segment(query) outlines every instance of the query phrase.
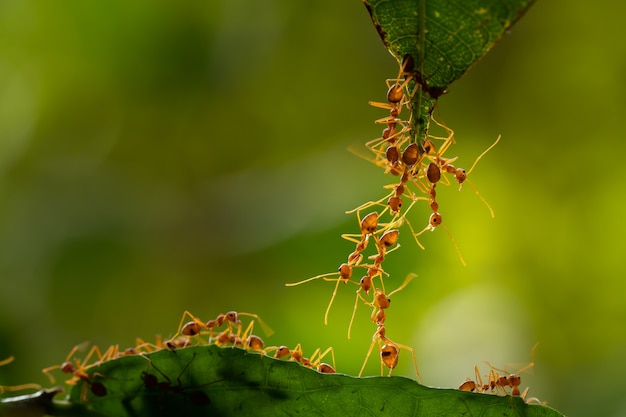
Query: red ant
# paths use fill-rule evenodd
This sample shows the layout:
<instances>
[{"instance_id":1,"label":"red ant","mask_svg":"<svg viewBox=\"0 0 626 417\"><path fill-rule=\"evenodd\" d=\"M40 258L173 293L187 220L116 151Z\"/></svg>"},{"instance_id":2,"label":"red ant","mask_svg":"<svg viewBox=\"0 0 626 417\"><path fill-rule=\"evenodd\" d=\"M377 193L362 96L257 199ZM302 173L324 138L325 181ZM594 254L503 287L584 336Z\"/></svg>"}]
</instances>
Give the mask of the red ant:
<instances>
[{"instance_id":1,"label":"red ant","mask_svg":"<svg viewBox=\"0 0 626 417\"><path fill-rule=\"evenodd\" d=\"M389 377L397 365L399 358L400 349L408 350L412 355L417 378L421 380L419 375L415 352L411 347L393 342L388 338L386 336L386 329L384 324L378 324L377 329L373 336L371 344L362 367L359 373L359 377L362 375L375 344L378 343L381 362L381 376L383 373L383 365L390 369L388 375Z\"/></svg>"},{"instance_id":2,"label":"red ant","mask_svg":"<svg viewBox=\"0 0 626 417\"><path fill-rule=\"evenodd\" d=\"M209 341L219 346L222 346L230 344L234 347L241 347L248 350L263 351L264 342L259 336L252 334L252 332L254 325L254 321L251 321L243 333L241 333L241 328L238 329L237 333L233 333L230 329L226 329L217 336Z\"/></svg>"},{"instance_id":3,"label":"red ant","mask_svg":"<svg viewBox=\"0 0 626 417\"><path fill-rule=\"evenodd\" d=\"M358 305L359 298L367 305L373 308L371 319L375 324L380 325L384 324L386 317L385 310L390 307L391 300L391 296L405 288L417 275L413 274L409 274L400 286L388 294L385 294L383 290L376 288L374 292L373 302L367 301L361 294L361 290L368 294L371 287L371 281L365 280L369 275L361 280L360 288L357 292L354 308L348 331L348 337L350 339L351 329Z\"/></svg>"},{"instance_id":4,"label":"red ant","mask_svg":"<svg viewBox=\"0 0 626 417\"><path fill-rule=\"evenodd\" d=\"M510 388L512 396L518 396L525 399L530 388L526 388L521 394L519 387L521 383L521 379L520 374L534 366L534 354L537 344L531 349L531 362L527 365L516 372L512 373L494 367L488 362L486 362L490 369L487 383L484 384L477 365L475 368L475 376L476 380L470 380L469 378L459 386L459 389L465 391L473 391L485 393L489 391L494 392L494 391L507 394L506 388ZM502 375L498 374L500 371ZM534 398L529 400L534 400Z\"/></svg>"},{"instance_id":5,"label":"red ant","mask_svg":"<svg viewBox=\"0 0 626 417\"><path fill-rule=\"evenodd\" d=\"M328 273L315 276L298 282L284 284L287 286L295 286L319 279L323 279L329 281L337 281L325 313L324 320L325 324L328 324L328 316L332 305L337 294L340 282L347 283L352 275L354 267L359 265L363 257L362 253L367 247L369 241L369 237L374 235L377 231L379 223L379 214L376 212L372 212L361 218L357 209L357 216L361 233L358 235L345 234L341 236L347 240L356 244L355 251L348 256L348 262L342 263L339 267L337 272ZM336 275L338 275L338 278L329 278Z\"/></svg>"},{"instance_id":6,"label":"red ant","mask_svg":"<svg viewBox=\"0 0 626 417\"><path fill-rule=\"evenodd\" d=\"M100 362L106 357L110 356L110 350L106 351L104 357L100 352L99 348L94 345L91 349L83 362L76 358L72 363L72 357L82 345L77 345L71 350L66 359L61 365L56 365L43 369L42 372L47 375L52 383L56 382L49 372L55 369L60 369L63 373L72 374L72 378L66 381L67 384L73 385L80 380L85 383L81 395L81 399L86 400L86 387L88 386L93 394L99 397L107 396L107 390L102 382L92 380L93 377L104 377L97 372L90 376L86 371L89 366L86 365L93 354L97 354Z\"/></svg>"},{"instance_id":7,"label":"red ant","mask_svg":"<svg viewBox=\"0 0 626 417\"><path fill-rule=\"evenodd\" d=\"M232 334L232 328L234 324L240 331L241 327L241 321L238 316L246 316L255 318L268 336L273 334L273 330L262 321L258 315L250 313L231 311L224 314L219 314L216 318L205 323L203 322L188 311L184 311L176 335L169 341L165 344L172 349L179 347L187 346L191 337L195 336L200 334L202 330L208 330L211 341L213 329L221 326L226 322L228 334ZM187 336L187 340L181 346L177 339L180 334ZM184 323L186 317L192 318L190 322Z\"/></svg>"},{"instance_id":8,"label":"red ant","mask_svg":"<svg viewBox=\"0 0 626 417\"><path fill-rule=\"evenodd\" d=\"M432 119L435 123L444 129L450 134L446 137L442 138L431 136L432 138L445 140L437 152L433 143L428 139L424 142L423 147L427 156L434 152L434 156L429 156L431 162L426 169L426 176L431 183L435 184L442 178L441 174L444 173L452 174L459 185L459 191L462 187L463 183L468 182L472 188L474 192L488 209L490 213L491 217L495 217L494 211L488 203L480 194L473 184L467 179L477 164L482 158L488 152L499 143L501 136L498 136L492 145L491 145L477 157L468 171L462 168L456 168L452 163L458 158L444 158L443 155L454 141L454 131L433 118Z\"/></svg>"},{"instance_id":9,"label":"red ant","mask_svg":"<svg viewBox=\"0 0 626 417\"><path fill-rule=\"evenodd\" d=\"M387 166L386 171L398 176L403 170L399 155L400 153L399 148L408 138L410 120L405 122L398 118L402 109L408 102L407 95L405 95L405 90L412 79L411 70L412 64L410 59L403 59L397 78L385 80L388 88L387 97L387 103L369 101L370 106L389 110L390 116L376 120L376 123L388 125L382 132L382 138L375 139L366 143L366 147L370 149L375 155L374 164L381 166ZM384 152L382 149L386 144L390 144ZM400 131L397 130L397 124L401 127Z\"/></svg>"},{"instance_id":10,"label":"red ant","mask_svg":"<svg viewBox=\"0 0 626 417\"><path fill-rule=\"evenodd\" d=\"M310 358L304 357L302 347L298 343L294 349L290 349L286 346L266 348L266 352L274 350L276 351L274 357L278 359L289 357L289 359L297 362L309 368L314 369L321 373L335 373L335 362L334 351L332 347L327 348L323 353L319 348L314 351ZM326 363L321 362L322 360L328 353L331 353L333 364L332 366Z\"/></svg>"}]
</instances>

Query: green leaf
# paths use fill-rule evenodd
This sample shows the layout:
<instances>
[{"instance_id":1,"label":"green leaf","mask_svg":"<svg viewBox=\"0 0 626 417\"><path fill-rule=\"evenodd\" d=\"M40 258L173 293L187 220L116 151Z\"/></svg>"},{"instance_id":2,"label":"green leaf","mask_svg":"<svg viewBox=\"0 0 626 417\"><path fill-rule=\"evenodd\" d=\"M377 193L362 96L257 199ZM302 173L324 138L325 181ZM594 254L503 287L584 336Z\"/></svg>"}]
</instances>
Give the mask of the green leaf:
<instances>
[{"instance_id":1,"label":"green leaf","mask_svg":"<svg viewBox=\"0 0 626 417\"><path fill-rule=\"evenodd\" d=\"M400 64L408 55L413 66L409 70L421 88L411 99L414 128L419 143L426 136L431 114L438 97L443 94L449 85L460 77L475 63L488 52L503 35L525 12L535 0L363 0L371 16L372 20L386 47Z\"/></svg>"},{"instance_id":2,"label":"green leaf","mask_svg":"<svg viewBox=\"0 0 626 417\"><path fill-rule=\"evenodd\" d=\"M429 388L403 377L375 377L359 378L338 374L322 374L294 362L288 362L234 348L222 348L211 345L172 350L164 349L149 354L125 356L88 369L89 382L82 381L74 386L65 402L54 402L47 407L48 414L59 416L73 415L132 416L174 415L195 416L217 415L222 416L277 416L300 415L345 416L362 415L391 416L512 416L555 417L561 414L545 406L527 404L519 397L479 394L450 389ZM106 394L102 395L101 386L106 387Z\"/></svg>"}]
</instances>

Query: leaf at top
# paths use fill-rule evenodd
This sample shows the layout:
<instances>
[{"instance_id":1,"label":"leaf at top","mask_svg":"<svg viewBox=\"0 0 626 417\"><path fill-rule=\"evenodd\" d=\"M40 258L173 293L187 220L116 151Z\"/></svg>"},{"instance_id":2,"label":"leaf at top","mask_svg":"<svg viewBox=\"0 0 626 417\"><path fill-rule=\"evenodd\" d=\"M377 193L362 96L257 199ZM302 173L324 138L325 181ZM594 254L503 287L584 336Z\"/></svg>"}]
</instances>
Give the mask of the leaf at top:
<instances>
[{"instance_id":1,"label":"leaf at top","mask_svg":"<svg viewBox=\"0 0 626 417\"><path fill-rule=\"evenodd\" d=\"M476 62L487 53L503 35L525 12L535 0L363 0L371 16L373 22L388 50L400 63L406 55L410 55L413 62L412 72L420 86L420 91L413 102L414 120L420 127L419 139L423 138L428 125L428 117L438 98L450 84L459 78Z\"/></svg>"},{"instance_id":2,"label":"leaf at top","mask_svg":"<svg viewBox=\"0 0 626 417\"><path fill-rule=\"evenodd\" d=\"M137 417L160 415L203 416L355 416L452 416L506 416L559 417L559 413L547 407L527 404L519 397L478 394L451 389L428 388L404 377L385 377L357 378L339 374L321 374L297 363L279 360L235 348L220 348L216 346L197 346L173 351L165 349L144 356L137 355L118 358L89 369L90 384L82 381L70 392L67 403L47 409L50 415L133 416ZM106 386L106 395L95 395L92 391L93 383ZM146 375L154 376L152 383L147 383Z\"/></svg>"}]
</instances>

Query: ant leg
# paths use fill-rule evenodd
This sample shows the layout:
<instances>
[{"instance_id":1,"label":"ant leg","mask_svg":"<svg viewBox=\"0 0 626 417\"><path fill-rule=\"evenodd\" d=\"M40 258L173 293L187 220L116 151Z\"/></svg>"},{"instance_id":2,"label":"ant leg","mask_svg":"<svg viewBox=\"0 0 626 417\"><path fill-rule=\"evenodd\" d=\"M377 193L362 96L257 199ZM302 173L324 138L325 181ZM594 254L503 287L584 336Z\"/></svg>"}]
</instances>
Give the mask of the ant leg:
<instances>
[{"instance_id":1,"label":"ant leg","mask_svg":"<svg viewBox=\"0 0 626 417\"><path fill-rule=\"evenodd\" d=\"M108 360L113 358L115 354L119 351L119 345L113 345L108 348L103 355L97 345L93 345L86 356L82 361L83 367L88 367L89 362L94 354L98 357L96 364L100 364L104 359Z\"/></svg>"},{"instance_id":2,"label":"ant leg","mask_svg":"<svg viewBox=\"0 0 626 417\"><path fill-rule=\"evenodd\" d=\"M468 177L465 181L465 182L469 184L472 189L477 196L483 203L487 208L489 210L491 218L495 218L495 213L493 209L483 196L479 193L477 189L469 179Z\"/></svg>"},{"instance_id":3,"label":"ant leg","mask_svg":"<svg viewBox=\"0 0 626 417\"><path fill-rule=\"evenodd\" d=\"M359 298L364 302L369 305L371 304L365 300L361 294L361 288L359 288L356 292L356 297L352 315L350 321L348 329L348 339L352 338L351 337L351 329L355 316L358 305Z\"/></svg>"},{"instance_id":4,"label":"ant leg","mask_svg":"<svg viewBox=\"0 0 626 417\"><path fill-rule=\"evenodd\" d=\"M325 313L324 320L325 325L329 324L328 323L328 315L336 295L338 291L338 289L340 282L344 280L341 278L337 278L337 282L335 286L334 290L327 308Z\"/></svg>"},{"instance_id":5,"label":"ant leg","mask_svg":"<svg viewBox=\"0 0 626 417\"><path fill-rule=\"evenodd\" d=\"M409 273L405 279L405 281L397 288L387 295L389 297L405 288L413 279L417 277L417 275L413 273Z\"/></svg>"},{"instance_id":6,"label":"ant leg","mask_svg":"<svg viewBox=\"0 0 626 417\"><path fill-rule=\"evenodd\" d=\"M25 390L29 389L40 390L42 389L42 386L38 384L34 383L26 383L28 384L24 384L13 386L0 386L0 394L3 394L5 392L9 392Z\"/></svg>"},{"instance_id":7,"label":"ant leg","mask_svg":"<svg viewBox=\"0 0 626 417\"><path fill-rule=\"evenodd\" d=\"M40 384L29 383L27 384L23 384L15 386L0 386L0 394L9 391L18 391L28 389L32 389L39 390L42 388ZM11 363L15 360L14 356L10 356L5 359L0 361L0 367Z\"/></svg>"},{"instance_id":8,"label":"ant leg","mask_svg":"<svg viewBox=\"0 0 626 417\"><path fill-rule=\"evenodd\" d=\"M264 335L268 337L272 335L274 332L272 328L263 320L256 314L243 312L240 312L237 314L242 315L247 317L251 317L255 319L256 319L261 328L264 333Z\"/></svg>"},{"instance_id":9,"label":"ant leg","mask_svg":"<svg viewBox=\"0 0 626 417\"><path fill-rule=\"evenodd\" d=\"M431 120L435 122L438 126L442 128L448 133L448 137L440 137L429 135L430 138L437 139L445 141L439 148L439 149L436 153L437 157L441 157L447 150L451 145L455 143L454 135L454 131L448 127L444 124L438 121L433 117L431 115ZM452 160L448 161L452 163Z\"/></svg>"},{"instance_id":10,"label":"ant leg","mask_svg":"<svg viewBox=\"0 0 626 417\"><path fill-rule=\"evenodd\" d=\"M455 240L453 236L449 230L445 225L441 224L441 215L438 213L432 213L428 225L418 233L414 233L414 231L411 227L411 230L414 234L415 239L417 240L417 237L427 231L434 231L437 227L441 226L445 230L448 235L463 266L467 266L467 265Z\"/></svg>"},{"instance_id":11,"label":"ant leg","mask_svg":"<svg viewBox=\"0 0 626 417\"><path fill-rule=\"evenodd\" d=\"M333 369L336 369L336 364L335 359L334 350L332 347L328 347L325 351L320 354L318 359L319 359L320 363L322 359L329 353L331 354L332 361L332 365Z\"/></svg>"},{"instance_id":12,"label":"ant leg","mask_svg":"<svg viewBox=\"0 0 626 417\"><path fill-rule=\"evenodd\" d=\"M5 359L0 361L0 366L3 366L12 363L14 360L15 359L14 356L9 356L9 357Z\"/></svg>"},{"instance_id":13,"label":"ant leg","mask_svg":"<svg viewBox=\"0 0 626 417\"><path fill-rule=\"evenodd\" d=\"M86 344L82 343L81 344L74 346L66 358L63 364L57 365L55 365L42 369L42 371L48 378L53 385L56 381L55 378L49 373L54 370L63 368L65 364L70 362L77 350L85 345Z\"/></svg>"},{"instance_id":14,"label":"ant leg","mask_svg":"<svg viewBox=\"0 0 626 417\"><path fill-rule=\"evenodd\" d=\"M358 375L358 377L361 377L363 373L370 356L374 346L378 341L375 334L375 337L373 338L365 358L365 360L360 371Z\"/></svg>"},{"instance_id":15,"label":"ant leg","mask_svg":"<svg viewBox=\"0 0 626 417\"><path fill-rule=\"evenodd\" d=\"M315 276L298 282L292 283L287 283L284 285L290 287L294 286L297 286L314 280L332 276L338 274L338 272L331 272L333 273L328 273Z\"/></svg>"},{"instance_id":16,"label":"ant leg","mask_svg":"<svg viewBox=\"0 0 626 417\"><path fill-rule=\"evenodd\" d=\"M415 353L413 348L409 347L410 346L400 344L393 342L391 343L398 348L403 349L404 349L411 352L412 357L416 374L416 376L421 383L421 377L419 374L417 362ZM390 368L389 374L390 376L393 369L394 368Z\"/></svg>"},{"instance_id":17,"label":"ant leg","mask_svg":"<svg viewBox=\"0 0 626 417\"><path fill-rule=\"evenodd\" d=\"M176 334L169 340L174 340L181 335L181 330L182 332L185 325L186 327L185 321L186 316L191 319L191 321L198 330L198 331L193 333L199 333L199 328L206 328L206 325L196 317L192 314L189 311L185 310L182 316ZM188 341L190 337L189 335Z\"/></svg>"},{"instance_id":18,"label":"ant leg","mask_svg":"<svg viewBox=\"0 0 626 417\"><path fill-rule=\"evenodd\" d=\"M493 148L498 144L501 138L500 134L496 139L492 145L491 145L477 157L473 164L467 172L468 177L473 170L480 159Z\"/></svg>"}]
</instances>

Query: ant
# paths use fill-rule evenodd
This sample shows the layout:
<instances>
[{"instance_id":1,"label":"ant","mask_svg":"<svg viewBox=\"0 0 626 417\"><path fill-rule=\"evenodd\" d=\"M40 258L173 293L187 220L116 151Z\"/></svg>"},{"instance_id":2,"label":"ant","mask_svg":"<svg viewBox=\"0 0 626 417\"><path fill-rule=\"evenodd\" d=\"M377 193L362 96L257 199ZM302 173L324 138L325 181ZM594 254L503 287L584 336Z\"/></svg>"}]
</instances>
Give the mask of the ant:
<instances>
[{"instance_id":1,"label":"ant","mask_svg":"<svg viewBox=\"0 0 626 417\"><path fill-rule=\"evenodd\" d=\"M462 168L456 168L452 163L458 158L444 158L443 155L454 141L454 131L448 127L431 117L434 122L448 132L448 137L442 137L430 136L431 138L444 140L444 142L437 152L434 145L430 139L426 139L423 145L423 148L426 155L434 154L434 156L429 156L431 162L426 169L426 176L431 183L436 184L442 177L442 173L452 174L459 185L461 191L463 183L467 181L474 192L488 209L492 218L496 216L492 208L482 196L468 178L471 173L477 164L484 156L488 152L499 143L501 136L500 134L491 145L477 157L468 171Z\"/></svg>"},{"instance_id":2,"label":"ant","mask_svg":"<svg viewBox=\"0 0 626 417\"><path fill-rule=\"evenodd\" d=\"M405 90L413 77L411 73L413 65L412 60L408 54L409 59L403 59L397 78L393 79L387 79L386 82L388 88L387 97L387 103L383 103L370 101L369 104L374 107L389 110L390 116L375 121L375 123L388 125L382 132L382 138L375 139L366 143L366 147L372 151L375 155L374 163L379 166L386 166L387 171L397 176L402 170L402 166L399 160L399 148L408 138L407 134L410 130L411 120L405 122L398 118L403 106L408 106L408 101L415 91L405 95ZM381 150L386 144L390 144L385 151ZM400 131L397 130L397 124L401 127Z\"/></svg>"},{"instance_id":3,"label":"ant","mask_svg":"<svg viewBox=\"0 0 626 417\"><path fill-rule=\"evenodd\" d=\"M424 248L419 241L418 237L427 231L433 231L440 226L445 230L448 235L463 266L467 265L456 242L452 234L446 226L442 225L443 219L442 215L439 213L438 209L439 205L436 201L436 192L435 190L436 184L433 184L429 190L430 202L430 206L433 211L429 217L428 225L418 232L417 233L408 220L404 219L412 233L413 237L420 247Z\"/></svg>"},{"instance_id":4,"label":"ant","mask_svg":"<svg viewBox=\"0 0 626 417\"><path fill-rule=\"evenodd\" d=\"M82 363L79 359L75 359L72 363L72 358L78 349L84 345L77 345L71 350L66 359L61 365L56 365L43 369L42 372L47 375L51 382L54 383L55 379L49 372L55 369L60 369L63 373L72 374L72 378L66 381L66 384L73 385L80 381L84 382L83 390L81 394L81 399L86 400L86 391L87 385L95 396L102 397L107 395L107 390L102 382L92 380L93 377L104 377L97 372L90 376L86 371L90 366L86 366L93 353L99 357L98 364L105 358L108 358L112 351L110 347L103 356L98 347L94 345L89 352Z\"/></svg>"},{"instance_id":5,"label":"ant","mask_svg":"<svg viewBox=\"0 0 626 417\"><path fill-rule=\"evenodd\" d=\"M258 336L251 333L254 327L254 319L248 325L242 334L240 327L236 333L232 333L231 329L226 329L213 339L209 340L218 346L222 346L230 344L234 347L241 347L248 350L252 350L262 352L264 345L264 341Z\"/></svg>"},{"instance_id":6,"label":"ant","mask_svg":"<svg viewBox=\"0 0 626 417\"><path fill-rule=\"evenodd\" d=\"M115 351L114 355L111 355L112 358L116 358L124 356L133 355L137 355L143 353L151 353L164 347L161 337L157 335L156 343L147 342L140 338L136 338L135 343L135 347L131 347L127 348L122 351L118 350ZM171 341L168 341L171 345L175 344Z\"/></svg>"},{"instance_id":7,"label":"ant","mask_svg":"<svg viewBox=\"0 0 626 417\"><path fill-rule=\"evenodd\" d=\"M512 396L518 396L525 399L529 390L528 386L521 394L520 392L521 378L519 374L535 366L534 359L534 354L537 344L535 344L531 350L531 362L527 365L516 372L512 373L494 367L488 362L486 362L490 369L487 384L483 383L483 381L479 371L478 366L475 366L475 380L468 379L459 386L459 389L465 391L473 391L485 393L489 391L493 392L495 391L500 393L507 394L506 388L510 388ZM535 400L537 398L532 398L528 401ZM502 375L498 374L500 371Z\"/></svg>"},{"instance_id":8,"label":"ant","mask_svg":"<svg viewBox=\"0 0 626 417\"><path fill-rule=\"evenodd\" d=\"M362 219L360 219L360 213L357 211L357 218L359 222L361 233L357 235L351 234L343 234L341 237L356 244L355 251L348 256L348 265L358 265L362 259L362 252L367 248L369 241L369 237L374 235L376 233L379 222L379 213L374 211L369 213Z\"/></svg>"},{"instance_id":9,"label":"ant","mask_svg":"<svg viewBox=\"0 0 626 417\"><path fill-rule=\"evenodd\" d=\"M404 222L408 222L406 216L416 202L426 198L418 197L409 190L404 187L406 171L400 184L393 184L384 187L395 189L389 194L376 201L369 201L353 209L345 212L351 214L356 212L358 217L360 211L376 206L381 206L385 208L379 213L378 218L382 217L388 210L392 216L391 221L384 223L379 223L380 227L374 234L383 234L395 227L401 226ZM413 200L404 213L400 213L402 206L402 200L401 196L406 194ZM417 244L421 249L425 249L423 245L416 239ZM387 199L387 204L382 203Z\"/></svg>"},{"instance_id":10,"label":"ant","mask_svg":"<svg viewBox=\"0 0 626 417\"><path fill-rule=\"evenodd\" d=\"M385 310L390 307L391 300L391 296L405 288L417 275L412 273L406 277L404 282L397 288L388 294L385 294L383 290L376 288L374 292L373 302L367 301L361 294L361 290L368 295L371 288L371 280L367 280L368 276L362 278L359 289L357 293L354 307L348 330L348 339L350 339L351 329L358 305L359 298L367 305L373 308L371 319L375 324L380 325L384 324L386 317Z\"/></svg>"},{"instance_id":11,"label":"ant","mask_svg":"<svg viewBox=\"0 0 626 417\"><path fill-rule=\"evenodd\" d=\"M521 383L521 378L519 374L535 366L534 359L534 352L538 344L535 344L531 350L531 362L514 373L509 373L506 371L494 367L488 362L485 363L491 368L490 373L490 386L494 385L497 388L499 388L505 392L508 386L511 390L511 396L520 396L524 400L529 390L528 386L523 393L520 393L519 387ZM500 372L504 375L500 375L496 372Z\"/></svg>"},{"instance_id":12,"label":"ant","mask_svg":"<svg viewBox=\"0 0 626 417\"><path fill-rule=\"evenodd\" d=\"M84 364L88 363L91 358L95 353L98 357L100 362L103 357L99 349L96 345L92 346L84 360L82 362L82 367L80 359L75 359L73 364L72 359L74 355L79 349L83 349L88 342L83 343L73 347L63 363L59 365L54 365L41 370L49 379L51 383L55 383L55 378L50 373L52 370L59 369L64 373L71 374L74 376L69 380L65 382L68 384L74 384L79 379L82 372L86 367ZM108 349L105 353L110 351Z\"/></svg>"},{"instance_id":13,"label":"ant","mask_svg":"<svg viewBox=\"0 0 626 417\"><path fill-rule=\"evenodd\" d=\"M188 311L184 311L177 331L175 336L165 343L171 349L178 347L188 346L191 337L195 336L200 334L202 330L208 330L211 341L213 329L221 326L226 323L228 333L232 333L233 325L237 326L239 331L241 328L241 321L238 316L254 317L258 321L267 336L273 334L273 330L256 314L250 313L231 311L224 314L219 314L216 318L205 323L203 322ZM187 340L180 345L179 335L187 336ZM184 323L186 317L192 318L190 322Z\"/></svg>"},{"instance_id":14,"label":"ant","mask_svg":"<svg viewBox=\"0 0 626 417\"><path fill-rule=\"evenodd\" d=\"M501 138L499 134L495 141L484 151L476 158L470 169L466 172L462 169L458 168L455 174L455 178L459 184L459 190L461 190L463 183L467 182L478 197L488 209L492 218L494 218L495 214L492 208L486 200L481 195L473 184L468 178L471 173L477 164L483 156L498 144Z\"/></svg>"},{"instance_id":15,"label":"ant","mask_svg":"<svg viewBox=\"0 0 626 417\"><path fill-rule=\"evenodd\" d=\"M349 263L342 263L339 267L337 272L328 273L315 276L298 282L284 284L289 287L296 286L318 279L322 279L327 280L336 281L335 287L325 313L324 322L327 326L328 322L328 316L332 305L337 294L340 282L348 283L351 276L353 272L353 265ZM328 277L338 274L340 277L333 279Z\"/></svg>"},{"instance_id":16,"label":"ant","mask_svg":"<svg viewBox=\"0 0 626 417\"><path fill-rule=\"evenodd\" d=\"M210 398L204 391L198 390L189 391L192 387L184 386L180 378L187 370L195 358L196 353L194 352L192 359L186 364L176 378L178 385L173 385L169 377L162 371L148 357L141 355L149 362L147 371L142 371L141 378L144 386L147 390L159 392L159 398L165 394L170 393L182 395L188 398L194 406L206 406L212 403ZM149 373L151 366L166 380L160 382L157 375ZM204 385L208 385L219 381L215 381Z\"/></svg>"},{"instance_id":17,"label":"ant","mask_svg":"<svg viewBox=\"0 0 626 417\"><path fill-rule=\"evenodd\" d=\"M266 349L266 353L271 350L275 350L274 358L280 359L288 357L289 359L297 362L309 368L314 369L321 373L336 373L335 368L336 368L335 361L334 351L332 347L327 348L323 353L320 348L316 349L309 359L304 357L302 347L298 343L294 349L289 349L287 346L273 347ZM331 355L333 364L332 366L326 363L321 362L322 360L329 352Z\"/></svg>"},{"instance_id":18,"label":"ant","mask_svg":"<svg viewBox=\"0 0 626 417\"><path fill-rule=\"evenodd\" d=\"M375 236L376 233L380 233L383 229L378 230L380 214L375 211L369 213L361 219L360 214L361 209L357 208L349 213L356 211L359 225L361 233L357 235L353 234L345 234L341 237L356 244L356 248L348 257L347 262L341 264L336 272L322 274L298 282L284 284L287 286L295 286L319 279L336 282L335 287L325 313L324 320L325 324L328 324L328 316L333 303L338 291L339 285L342 282L347 284L352 276L353 268L357 266L366 267L368 265L360 265L363 258L362 252L368 247L369 239L373 235L377 242L378 247L378 240ZM337 275L339 275L335 278L330 278Z\"/></svg>"},{"instance_id":19,"label":"ant","mask_svg":"<svg viewBox=\"0 0 626 417\"><path fill-rule=\"evenodd\" d=\"M397 243L399 234L398 230L393 229L385 231L380 238L373 234L372 235L376 243L377 253L369 258L375 262L372 264L363 264L359 266L367 269L367 275L363 276L358 284L360 288L357 292L357 297L355 301L355 306L349 326L348 333L348 338L350 338L352 324L361 290L368 294L374 277L378 276L384 291L384 287L383 274L388 275L381 267L386 255L399 247ZM341 264L339 271L339 278L329 278L329 275L335 274L325 274L311 278L307 280L292 284L286 284L289 286L298 285L315 279L322 278L327 281L335 281L336 283L333 293L325 314L325 324L327 324L329 312L337 292L340 281L346 283L351 282L356 283L348 280L352 275L353 268L348 264ZM393 249L389 250L387 249L395 245Z\"/></svg>"},{"instance_id":20,"label":"ant","mask_svg":"<svg viewBox=\"0 0 626 417\"><path fill-rule=\"evenodd\" d=\"M418 369L415 353L411 347L393 342L388 338L386 336L386 329L384 324L378 324L364 362L359 374L359 378L363 373L375 344L378 343L381 362L381 376L383 373L383 365L389 368L388 376L391 376L392 371L397 365L399 358L400 349L404 349L412 353L413 361L417 378L421 381Z\"/></svg>"},{"instance_id":21,"label":"ant","mask_svg":"<svg viewBox=\"0 0 626 417\"><path fill-rule=\"evenodd\" d=\"M29 383L28 384L24 384L13 386L0 386L0 394L11 391L19 391L29 389L39 390L42 388L40 384ZM14 356L9 356L9 357L0 361L0 367L11 363L14 361Z\"/></svg>"}]
</instances>

